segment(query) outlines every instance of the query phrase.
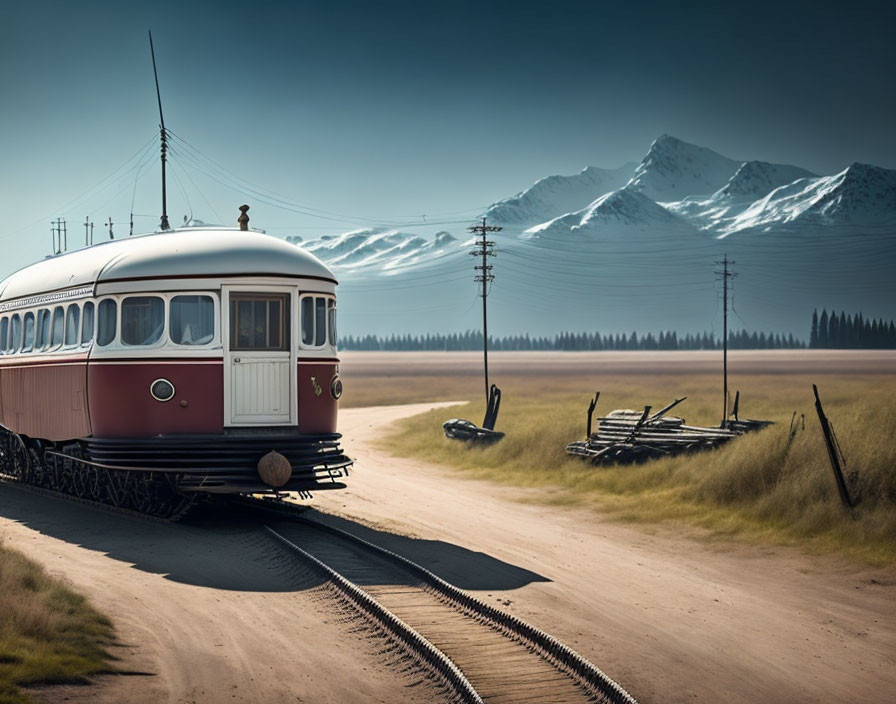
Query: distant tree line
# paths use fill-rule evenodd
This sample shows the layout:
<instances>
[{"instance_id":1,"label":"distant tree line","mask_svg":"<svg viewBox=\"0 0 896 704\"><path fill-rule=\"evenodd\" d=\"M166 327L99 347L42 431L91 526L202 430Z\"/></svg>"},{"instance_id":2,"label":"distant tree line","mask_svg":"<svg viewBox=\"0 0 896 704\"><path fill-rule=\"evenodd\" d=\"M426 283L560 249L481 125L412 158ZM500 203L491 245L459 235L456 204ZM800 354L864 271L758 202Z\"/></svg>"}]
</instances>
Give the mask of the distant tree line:
<instances>
[{"instance_id":1,"label":"distant tree line","mask_svg":"<svg viewBox=\"0 0 896 704\"><path fill-rule=\"evenodd\" d=\"M809 348L874 349L896 349L896 326L893 321L886 322L882 319L873 320L864 318L861 312L853 316L842 312L838 315L835 310L829 313L824 309L819 317L817 310L813 312L809 344Z\"/></svg>"},{"instance_id":2,"label":"distant tree line","mask_svg":"<svg viewBox=\"0 0 896 704\"><path fill-rule=\"evenodd\" d=\"M630 334L573 333L565 332L553 336L531 337L527 334L489 338L489 348L498 351L545 350L573 351L615 350L721 350L721 340L712 333L678 335L675 331L662 331L657 334L649 333L640 337L635 331ZM463 333L414 335L392 335L388 337L369 335L355 337L351 335L340 337L340 348L348 350L384 351L450 351L481 350L483 345L482 332L468 330ZM729 332L729 349L782 349L805 348L807 344L790 334L746 332L747 330Z\"/></svg>"}]
</instances>

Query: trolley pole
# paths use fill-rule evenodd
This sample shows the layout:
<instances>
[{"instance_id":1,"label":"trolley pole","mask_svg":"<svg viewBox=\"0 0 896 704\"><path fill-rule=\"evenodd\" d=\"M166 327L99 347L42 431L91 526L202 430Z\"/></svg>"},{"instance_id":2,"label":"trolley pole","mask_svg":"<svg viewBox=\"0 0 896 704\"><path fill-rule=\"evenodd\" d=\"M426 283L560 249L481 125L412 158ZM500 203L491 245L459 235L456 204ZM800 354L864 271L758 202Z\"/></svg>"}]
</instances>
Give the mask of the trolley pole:
<instances>
[{"instance_id":1,"label":"trolley pole","mask_svg":"<svg viewBox=\"0 0 896 704\"><path fill-rule=\"evenodd\" d=\"M486 403L488 403L489 395L488 361L487 305L488 285L495 279L491 272L493 267L487 263L489 257L495 256L494 248L494 242L487 240L487 232L500 232L503 228L496 226L490 226L486 224L486 218L482 217L481 224L470 226L467 230L482 237L481 241L477 243L476 248L469 253L474 256L481 257L481 264L474 266L474 270L480 272L475 276L474 281L482 283L483 316L483 344L484 376Z\"/></svg>"},{"instance_id":2,"label":"trolley pole","mask_svg":"<svg viewBox=\"0 0 896 704\"><path fill-rule=\"evenodd\" d=\"M722 265L722 271L714 272L721 278L723 285L723 406L722 427L724 427L728 419L728 396L727 367L728 335L727 328L728 306L728 292L729 280L735 277L735 273L729 271L729 265L733 265L735 262L727 259L727 254L724 253L722 262L715 262Z\"/></svg>"}]
</instances>

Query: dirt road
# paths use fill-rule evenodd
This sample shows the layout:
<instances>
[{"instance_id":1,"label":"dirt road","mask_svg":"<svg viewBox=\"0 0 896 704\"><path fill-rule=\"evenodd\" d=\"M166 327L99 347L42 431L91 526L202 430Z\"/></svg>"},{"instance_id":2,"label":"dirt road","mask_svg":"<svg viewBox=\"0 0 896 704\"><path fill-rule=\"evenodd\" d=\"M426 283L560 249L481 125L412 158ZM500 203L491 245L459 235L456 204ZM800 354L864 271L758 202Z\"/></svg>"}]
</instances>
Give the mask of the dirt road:
<instances>
[{"instance_id":1,"label":"dirt road","mask_svg":"<svg viewBox=\"0 0 896 704\"><path fill-rule=\"evenodd\" d=\"M358 521L377 527L364 535L423 563L452 582L510 610L566 641L621 683L642 702L890 702L896 687L896 571L862 568L833 559L806 556L792 550L714 544L664 528L643 529L605 522L592 512L521 503L535 493L458 478L446 470L384 455L370 445L385 424L427 405L345 410L341 419L347 445L358 461L349 491L317 498L316 505L323 511L343 514L348 520L334 522L353 531Z\"/></svg>"},{"instance_id":2,"label":"dirt road","mask_svg":"<svg viewBox=\"0 0 896 704\"><path fill-rule=\"evenodd\" d=\"M170 525L110 513L0 484L0 534L7 545L17 548L66 579L114 621L121 646L111 649L125 675L100 677L98 686L50 687L37 691L39 701L102 704L216 704L220 702L272 703L431 702L439 699L433 687L383 649L383 642L349 614L337 611L324 588L286 561L281 550L256 526L227 527L220 521L190 525Z\"/></svg>"},{"instance_id":3,"label":"dirt road","mask_svg":"<svg viewBox=\"0 0 896 704\"><path fill-rule=\"evenodd\" d=\"M859 568L832 559L808 557L792 551L711 544L661 528L651 531L605 522L595 513L525 503L535 493L456 478L450 471L384 455L371 445L391 421L431 408L433 404L345 410L341 419L346 445L358 462L347 492L316 494L314 505L332 515L322 517L419 561L453 583L534 623L570 644L620 682L643 702L791 702L890 701L896 684L896 571ZM0 485L0 536L67 579L115 620L122 644L114 651L129 676L105 677L99 687L49 688L40 694L44 701L168 703L264 702L433 702L439 693L385 651L382 642L343 613L335 612L322 587L284 563L272 544L252 526L226 526L222 521L175 526L118 516Z\"/></svg>"}]
</instances>

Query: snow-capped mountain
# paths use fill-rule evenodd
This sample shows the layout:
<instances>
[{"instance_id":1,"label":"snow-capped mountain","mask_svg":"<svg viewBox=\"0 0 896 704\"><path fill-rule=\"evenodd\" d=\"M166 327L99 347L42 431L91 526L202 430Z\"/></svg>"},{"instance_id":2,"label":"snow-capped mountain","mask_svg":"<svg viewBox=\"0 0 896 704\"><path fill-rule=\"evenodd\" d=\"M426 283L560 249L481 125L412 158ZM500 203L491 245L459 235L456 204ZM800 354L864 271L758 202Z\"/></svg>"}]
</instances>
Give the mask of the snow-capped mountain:
<instances>
[{"instance_id":1,"label":"snow-capped mountain","mask_svg":"<svg viewBox=\"0 0 896 704\"><path fill-rule=\"evenodd\" d=\"M615 231L624 230L630 234L634 230L665 236L671 231L681 232L695 229L687 220L665 208L631 187L627 186L601 196L585 208L559 217L526 230L524 235L534 239L555 240L566 235L581 237L605 235Z\"/></svg>"},{"instance_id":2,"label":"snow-capped mountain","mask_svg":"<svg viewBox=\"0 0 896 704\"><path fill-rule=\"evenodd\" d=\"M892 274L896 264L896 171L856 163L833 175L817 176L800 167L757 161L737 161L666 135L655 140L639 165L610 170L589 167L574 175L545 177L514 196L496 201L483 215L505 228L494 235L498 257L490 261L496 278L489 296L491 330L500 335L527 331L536 334L596 328L608 332L654 329L703 330L713 326L718 307L714 287L715 262L724 253L738 262L736 313L746 328L787 330L799 334L816 306L861 311L867 316L893 317ZM454 232L428 235L389 228L369 228L297 242L332 266L340 279L341 314L352 334L460 330L480 325L469 234L461 223Z\"/></svg>"},{"instance_id":3,"label":"snow-capped mountain","mask_svg":"<svg viewBox=\"0 0 896 704\"><path fill-rule=\"evenodd\" d=\"M705 199L689 197L680 201L664 204L671 210L684 217L701 229L721 236L737 230L741 226L736 219L755 202L779 187L801 179L816 177L810 172L795 166L776 164L760 161L749 161L741 164L726 184L709 198Z\"/></svg>"},{"instance_id":4,"label":"snow-capped mountain","mask_svg":"<svg viewBox=\"0 0 896 704\"><path fill-rule=\"evenodd\" d=\"M813 173L796 166L776 164L755 160L742 163L726 185L713 194L713 198L717 201L753 201L762 197L776 188L800 179L816 177Z\"/></svg>"},{"instance_id":5,"label":"snow-capped mountain","mask_svg":"<svg viewBox=\"0 0 896 704\"><path fill-rule=\"evenodd\" d=\"M724 186L742 163L723 156L709 149L690 144L668 135L663 135L653 142L628 184L653 200L663 202L680 200L690 196L710 195Z\"/></svg>"},{"instance_id":6,"label":"snow-capped mountain","mask_svg":"<svg viewBox=\"0 0 896 704\"><path fill-rule=\"evenodd\" d=\"M730 223L727 232L779 229L784 226L803 225L813 227L896 225L896 171L856 163L834 176L800 179L776 189L753 203Z\"/></svg>"},{"instance_id":7,"label":"snow-capped mountain","mask_svg":"<svg viewBox=\"0 0 896 704\"><path fill-rule=\"evenodd\" d=\"M408 266L432 256L455 244L455 238L448 232L439 232L431 239L391 229L365 228L338 235L326 235L314 240L297 244L332 266L344 269L370 267L388 269L400 266Z\"/></svg>"},{"instance_id":8,"label":"snow-capped mountain","mask_svg":"<svg viewBox=\"0 0 896 704\"><path fill-rule=\"evenodd\" d=\"M484 214L489 220L499 224L524 228L576 210L607 192L618 189L630 179L635 168L635 163L628 163L616 169L606 169L590 166L571 176L554 175L543 178L525 190L490 206Z\"/></svg>"}]
</instances>

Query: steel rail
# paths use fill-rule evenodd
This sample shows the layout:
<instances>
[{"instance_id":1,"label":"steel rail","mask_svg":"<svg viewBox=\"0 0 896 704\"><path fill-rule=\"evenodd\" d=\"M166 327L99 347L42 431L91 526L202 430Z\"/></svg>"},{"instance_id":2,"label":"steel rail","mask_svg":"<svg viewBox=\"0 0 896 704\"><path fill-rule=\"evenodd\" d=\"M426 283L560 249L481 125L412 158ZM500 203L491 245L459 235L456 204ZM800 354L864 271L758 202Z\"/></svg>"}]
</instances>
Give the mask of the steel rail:
<instances>
[{"instance_id":1,"label":"steel rail","mask_svg":"<svg viewBox=\"0 0 896 704\"><path fill-rule=\"evenodd\" d=\"M580 684L589 694L611 704L637 704L636 700L623 688L591 662L548 633L486 603L450 584L426 568L396 553L341 529L307 517L303 514L307 509L276 499L254 499L246 497L238 503L280 515L288 516L295 521L332 534L383 557L419 578L431 589L459 610L473 615L511 637L525 644L543 659Z\"/></svg>"},{"instance_id":2,"label":"steel rail","mask_svg":"<svg viewBox=\"0 0 896 704\"><path fill-rule=\"evenodd\" d=\"M386 608L361 588L341 575L326 564L268 526L264 526L265 530L277 541L289 550L297 554L359 609L405 645L419 659L434 672L454 693L458 700L467 704L483 704L483 700L466 677L450 658L410 626Z\"/></svg>"}]
</instances>

